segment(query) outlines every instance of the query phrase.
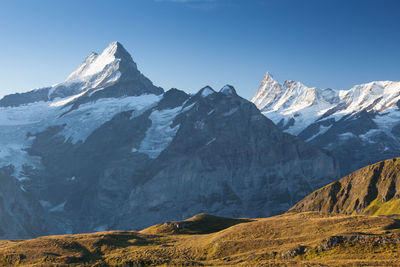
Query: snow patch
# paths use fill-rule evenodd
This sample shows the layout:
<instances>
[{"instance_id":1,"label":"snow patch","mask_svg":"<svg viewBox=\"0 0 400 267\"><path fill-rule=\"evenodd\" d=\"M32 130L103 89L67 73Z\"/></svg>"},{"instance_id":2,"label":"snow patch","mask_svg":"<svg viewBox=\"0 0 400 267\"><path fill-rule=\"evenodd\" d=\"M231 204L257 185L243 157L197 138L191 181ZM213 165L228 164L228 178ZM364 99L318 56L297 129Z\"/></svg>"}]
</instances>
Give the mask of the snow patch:
<instances>
[{"instance_id":1,"label":"snow patch","mask_svg":"<svg viewBox=\"0 0 400 267\"><path fill-rule=\"evenodd\" d=\"M318 136L323 134L329 130L332 126L332 125L327 126L319 125L319 131L315 134L306 140L306 142L308 142L312 140Z\"/></svg>"},{"instance_id":2,"label":"snow patch","mask_svg":"<svg viewBox=\"0 0 400 267\"><path fill-rule=\"evenodd\" d=\"M183 108L182 108L181 112L186 112L193 108L196 103L194 103L190 104L190 105Z\"/></svg>"},{"instance_id":3,"label":"snow patch","mask_svg":"<svg viewBox=\"0 0 400 267\"><path fill-rule=\"evenodd\" d=\"M340 140L341 141L346 141L355 137L356 137L353 133L349 132L344 133L340 134L339 133L338 137Z\"/></svg>"},{"instance_id":4,"label":"snow patch","mask_svg":"<svg viewBox=\"0 0 400 267\"><path fill-rule=\"evenodd\" d=\"M63 106L73 101L83 95L86 92L82 92L80 93L75 95L59 101L55 101L50 104L51 107L56 107Z\"/></svg>"},{"instance_id":5,"label":"snow patch","mask_svg":"<svg viewBox=\"0 0 400 267\"><path fill-rule=\"evenodd\" d=\"M212 138L211 140L206 143L206 146L210 145L212 143L216 140L216 138Z\"/></svg>"},{"instance_id":6,"label":"snow patch","mask_svg":"<svg viewBox=\"0 0 400 267\"><path fill-rule=\"evenodd\" d=\"M392 131L393 127L399 124L400 120L400 112L397 107L396 108L392 108L378 114L377 114L373 120L381 131L383 132L388 136L395 140L399 140L398 139L397 137L393 135Z\"/></svg>"},{"instance_id":7,"label":"snow patch","mask_svg":"<svg viewBox=\"0 0 400 267\"><path fill-rule=\"evenodd\" d=\"M234 94L234 90L231 86L227 85L226 85L219 91L223 94L228 95L232 95Z\"/></svg>"},{"instance_id":8,"label":"snow patch","mask_svg":"<svg viewBox=\"0 0 400 267\"><path fill-rule=\"evenodd\" d=\"M160 110L155 110L150 114L149 118L152 122L151 127L147 130L145 138L142 141L138 150L136 151L143 153L147 155L152 159L157 158L160 154L170 143L173 139L179 128L179 124L172 128L173 121L176 116L181 112L182 107L172 108L174 109Z\"/></svg>"},{"instance_id":9,"label":"snow patch","mask_svg":"<svg viewBox=\"0 0 400 267\"><path fill-rule=\"evenodd\" d=\"M64 207L66 203L66 201L64 201L64 202L48 210L51 212L62 212L64 211Z\"/></svg>"},{"instance_id":10,"label":"snow patch","mask_svg":"<svg viewBox=\"0 0 400 267\"><path fill-rule=\"evenodd\" d=\"M204 98L214 93L214 91L209 87L204 87L206 88L202 89L201 94L202 97Z\"/></svg>"},{"instance_id":11,"label":"snow patch","mask_svg":"<svg viewBox=\"0 0 400 267\"><path fill-rule=\"evenodd\" d=\"M384 131L380 130L381 129L372 129L370 130L364 134L358 136L360 137L362 141L370 143L377 143L371 139Z\"/></svg>"},{"instance_id":12,"label":"snow patch","mask_svg":"<svg viewBox=\"0 0 400 267\"><path fill-rule=\"evenodd\" d=\"M238 109L238 107L236 107L227 112L222 115L224 116L227 117L225 116L230 116L235 113Z\"/></svg>"}]
</instances>

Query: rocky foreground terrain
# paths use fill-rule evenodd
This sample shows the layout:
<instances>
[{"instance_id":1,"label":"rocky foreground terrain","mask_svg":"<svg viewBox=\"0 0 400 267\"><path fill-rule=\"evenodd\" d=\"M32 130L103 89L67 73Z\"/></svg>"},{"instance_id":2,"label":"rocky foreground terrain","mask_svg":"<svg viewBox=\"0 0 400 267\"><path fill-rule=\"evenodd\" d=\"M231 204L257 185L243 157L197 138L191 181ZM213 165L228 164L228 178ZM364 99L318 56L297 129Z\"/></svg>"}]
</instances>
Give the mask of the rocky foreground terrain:
<instances>
[{"instance_id":1,"label":"rocky foreground terrain","mask_svg":"<svg viewBox=\"0 0 400 267\"><path fill-rule=\"evenodd\" d=\"M369 216L361 215L353 216L341 215L331 216L313 212L289 213L264 219L232 219L201 214L187 220L160 224L141 231L115 231L87 234L41 237L30 240L0 241L0 265L49 266L177 266L224 266L231 265L254 266L292 266L296 265L309 266L396 266L400 264L400 221L394 216Z\"/></svg>"}]
</instances>

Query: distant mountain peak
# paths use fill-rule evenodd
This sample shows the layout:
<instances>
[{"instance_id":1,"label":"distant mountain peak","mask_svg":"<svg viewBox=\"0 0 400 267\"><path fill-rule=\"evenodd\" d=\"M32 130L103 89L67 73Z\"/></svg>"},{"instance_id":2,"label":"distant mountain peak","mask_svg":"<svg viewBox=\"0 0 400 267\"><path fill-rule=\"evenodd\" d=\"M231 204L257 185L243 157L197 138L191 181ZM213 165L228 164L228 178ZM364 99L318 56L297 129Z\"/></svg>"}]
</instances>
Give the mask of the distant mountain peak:
<instances>
[{"instance_id":1,"label":"distant mountain peak","mask_svg":"<svg viewBox=\"0 0 400 267\"><path fill-rule=\"evenodd\" d=\"M259 87L259 88L254 96L251 100L259 109L262 109L269 106L275 101L282 95L282 89L281 85L277 82L269 72L267 72L264 77Z\"/></svg>"},{"instance_id":2,"label":"distant mountain peak","mask_svg":"<svg viewBox=\"0 0 400 267\"><path fill-rule=\"evenodd\" d=\"M208 86L206 86L201 89L200 90L198 94L199 94L204 98L214 93L215 93L214 89L211 87L207 85Z\"/></svg>"},{"instance_id":3,"label":"distant mountain peak","mask_svg":"<svg viewBox=\"0 0 400 267\"><path fill-rule=\"evenodd\" d=\"M264 75L264 80L274 80L274 79L273 75L269 72L266 72L265 77Z\"/></svg>"},{"instance_id":4,"label":"distant mountain peak","mask_svg":"<svg viewBox=\"0 0 400 267\"><path fill-rule=\"evenodd\" d=\"M225 85L220 91L220 93L227 95L237 95L235 88L231 85Z\"/></svg>"}]
</instances>

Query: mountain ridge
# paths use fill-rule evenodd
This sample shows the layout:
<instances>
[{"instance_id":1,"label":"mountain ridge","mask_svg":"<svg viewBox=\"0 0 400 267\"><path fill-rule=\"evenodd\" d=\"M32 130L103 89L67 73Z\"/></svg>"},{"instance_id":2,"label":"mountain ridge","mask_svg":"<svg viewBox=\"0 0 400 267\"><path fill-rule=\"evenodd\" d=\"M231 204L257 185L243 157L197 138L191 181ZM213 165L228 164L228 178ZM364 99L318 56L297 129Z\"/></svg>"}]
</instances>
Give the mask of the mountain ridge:
<instances>
[{"instance_id":1,"label":"mountain ridge","mask_svg":"<svg viewBox=\"0 0 400 267\"><path fill-rule=\"evenodd\" d=\"M387 215L400 214L400 157L388 160L379 162L365 167L312 193L291 208L289 212L317 211L327 213L353 215L357 214L370 215Z\"/></svg>"},{"instance_id":2,"label":"mountain ridge","mask_svg":"<svg viewBox=\"0 0 400 267\"><path fill-rule=\"evenodd\" d=\"M354 86L348 90L341 90L310 88L298 82L286 82L282 85L276 82L271 75L267 73L252 100L262 112L283 130L299 137L305 141L332 152L339 161L342 169L340 174L344 176L371 163L395 157L400 153L400 136L398 130L400 126L399 120L400 116L399 104L400 98L400 82L394 81L376 81ZM274 93L281 91L278 95Z\"/></svg>"}]
</instances>

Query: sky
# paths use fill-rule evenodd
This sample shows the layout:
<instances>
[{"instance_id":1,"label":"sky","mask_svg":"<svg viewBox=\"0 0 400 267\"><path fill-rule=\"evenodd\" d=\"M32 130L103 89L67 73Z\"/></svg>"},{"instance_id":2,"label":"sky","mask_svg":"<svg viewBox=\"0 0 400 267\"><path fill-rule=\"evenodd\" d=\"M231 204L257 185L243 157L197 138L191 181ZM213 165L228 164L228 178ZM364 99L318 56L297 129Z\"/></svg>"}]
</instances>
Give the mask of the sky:
<instances>
[{"instance_id":1,"label":"sky","mask_svg":"<svg viewBox=\"0 0 400 267\"><path fill-rule=\"evenodd\" d=\"M300 81L311 87L347 89L357 84L378 80L400 80L400 1L392 0L190 0L0 0L0 96L16 92L21 92L62 82L92 51L101 52L111 41L119 41L131 54L141 71L157 85L165 89L176 88L192 93L209 84L217 91L226 84L234 85L240 96L250 99L256 91L265 73L269 72L280 82L287 80Z\"/></svg>"}]
</instances>

